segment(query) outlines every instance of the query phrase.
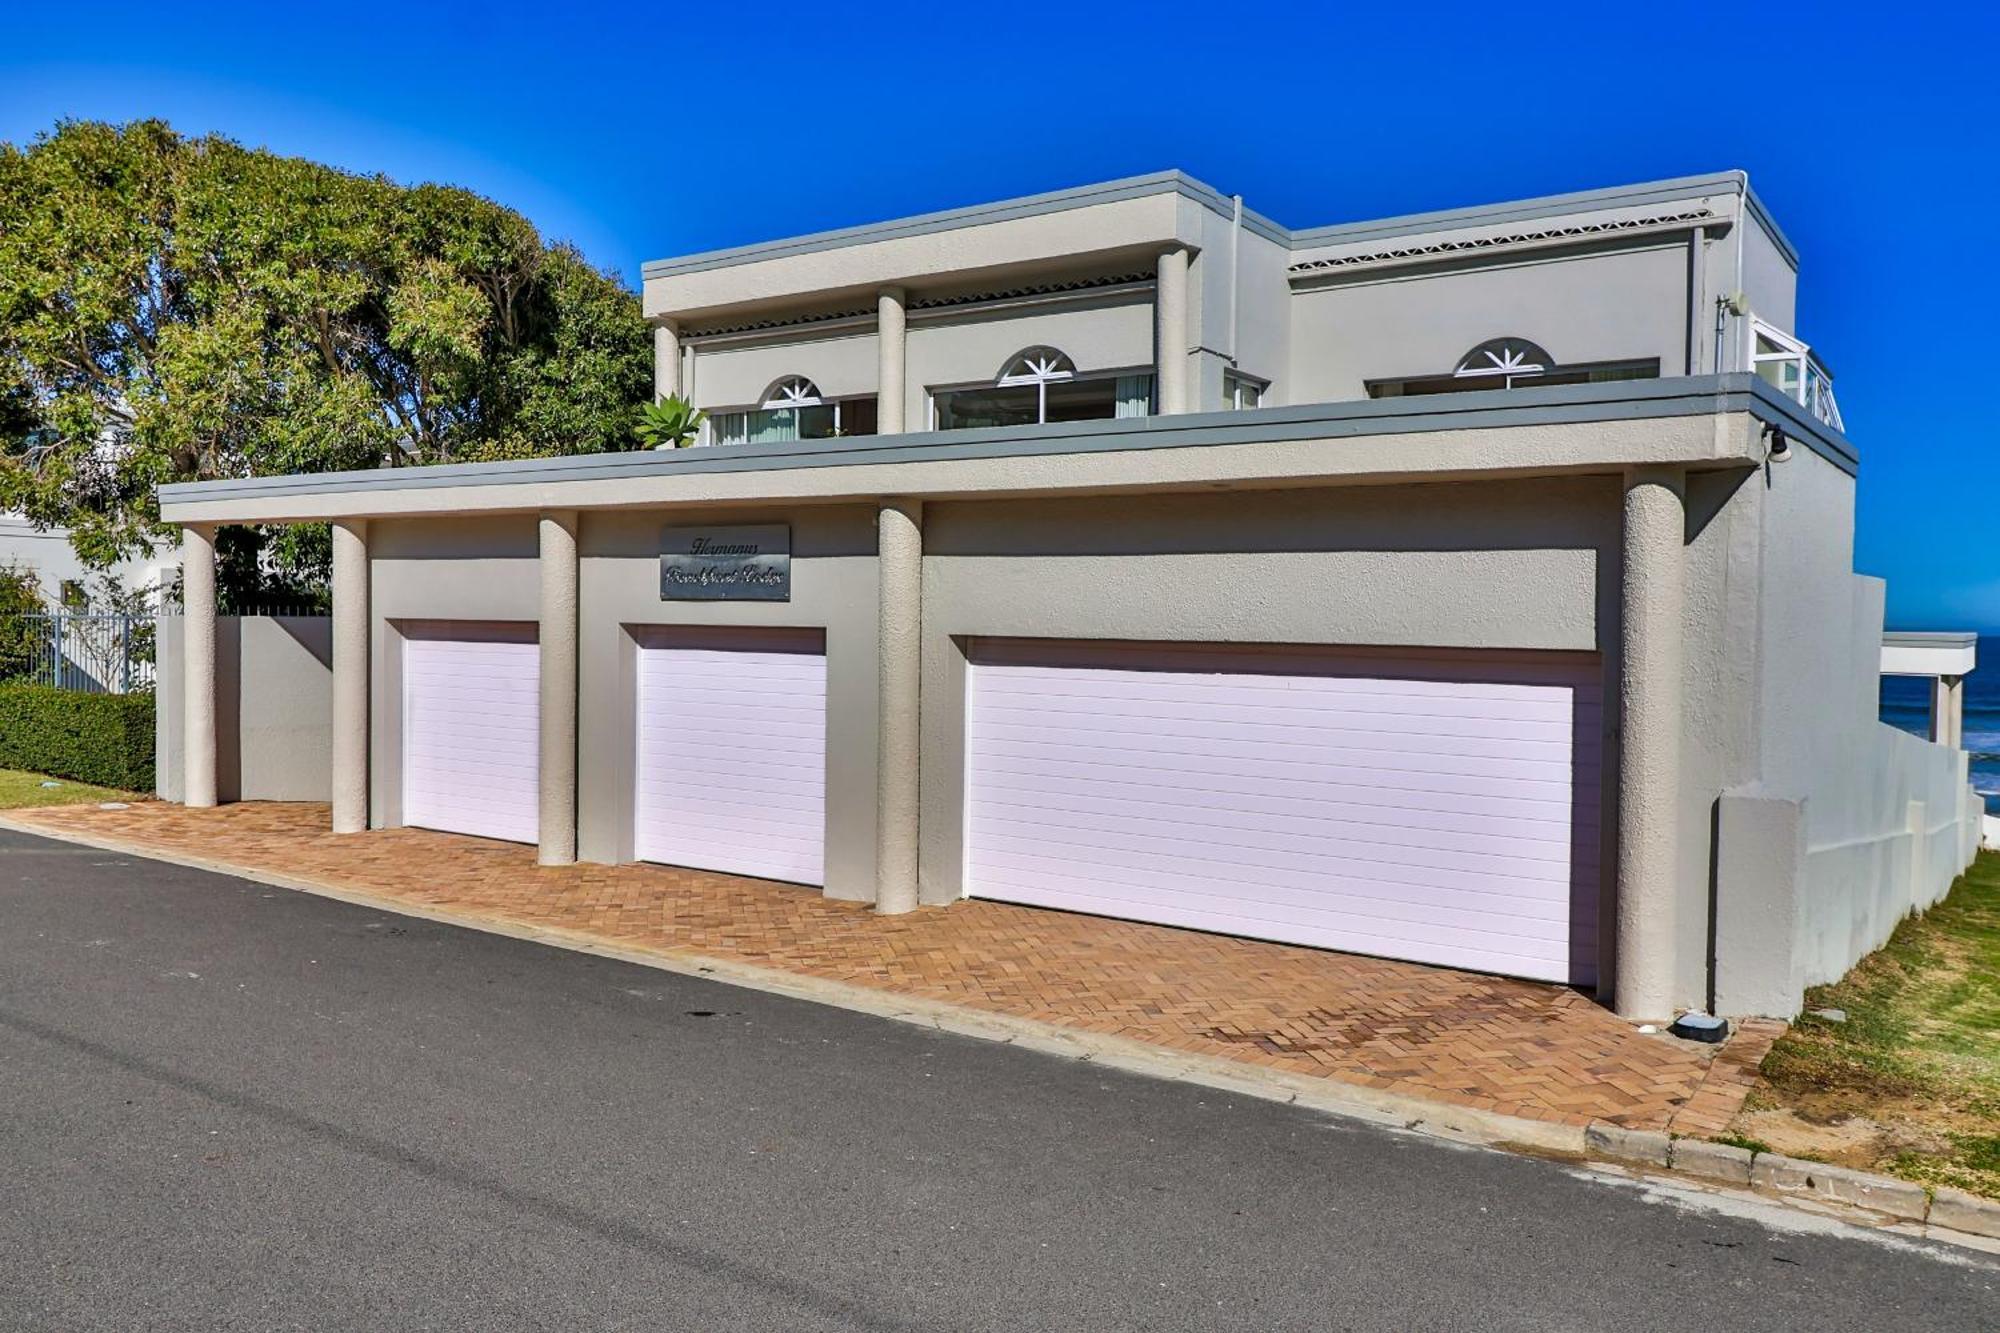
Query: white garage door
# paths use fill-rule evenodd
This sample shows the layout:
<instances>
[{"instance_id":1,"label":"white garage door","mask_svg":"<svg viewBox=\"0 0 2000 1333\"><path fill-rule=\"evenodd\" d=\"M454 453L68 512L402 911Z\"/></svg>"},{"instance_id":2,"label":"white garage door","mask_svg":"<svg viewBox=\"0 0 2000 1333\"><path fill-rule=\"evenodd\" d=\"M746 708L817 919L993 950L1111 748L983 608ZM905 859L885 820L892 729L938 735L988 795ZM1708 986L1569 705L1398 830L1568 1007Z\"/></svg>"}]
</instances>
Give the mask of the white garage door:
<instances>
[{"instance_id":1,"label":"white garage door","mask_svg":"<svg viewBox=\"0 0 2000 1333\"><path fill-rule=\"evenodd\" d=\"M819 631L711 631L651 630L639 646L635 854L641 860L814 885L823 885L826 675L823 636Z\"/></svg>"},{"instance_id":2,"label":"white garage door","mask_svg":"<svg viewBox=\"0 0 2000 1333\"><path fill-rule=\"evenodd\" d=\"M403 821L409 825L532 844L538 837L539 711L539 652L534 625L461 622L427 622L403 625Z\"/></svg>"},{"instance_id":3,"label":"white garage door","mask_svg":"<svg viewBox=\"0 0 2000 1333\"><path fill-rule=\"evenodd\" d=\"M1202 647L1058 645L986 640L975 645L968 689L966 891L978 896L1507 974L1590 985L1595 978L1602 689L1595 660L1284 652Z\"/></svg>"}]
</instances>

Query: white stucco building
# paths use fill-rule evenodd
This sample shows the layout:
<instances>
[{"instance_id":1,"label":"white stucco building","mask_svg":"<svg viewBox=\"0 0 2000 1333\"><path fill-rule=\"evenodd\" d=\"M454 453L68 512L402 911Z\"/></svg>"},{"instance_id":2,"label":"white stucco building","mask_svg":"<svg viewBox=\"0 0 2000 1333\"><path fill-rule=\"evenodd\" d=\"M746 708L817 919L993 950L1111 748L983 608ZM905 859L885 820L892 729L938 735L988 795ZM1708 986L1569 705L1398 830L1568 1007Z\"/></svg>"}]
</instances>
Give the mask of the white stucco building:
<instances>
[{"instance_id":1,"label":"white stucco building","mask_svg":"<svg viewBox=\"0 0 2000 1333\"><path fill-rule=\"evenodd\" d=\"M1295 232L1178 173L648 264L643 299L657 330L656 386L708 411L703 449L166 486L162 515L186 526L188 622L162 721L162 792L194 804L300 790L331 795L336 830L410 824L537 844L545 862L650 860L792 881L893 912L981 896L1590 986L1625 1015L1792 1013L1805 985L1837 976L1910 910L1935 900L1973 853L1979 820L1962 750L1894 732L1875 720L1884 588L1851 568L1857 456L1822 364L1793 326L1798 257L1739 173ZM213 529L221 523L329 521L336 524L332 661L277 641L260 664L213 617ZM330 720L326 754L269 740L303 714L306 698Z\"/></svg>"}]
</instances>

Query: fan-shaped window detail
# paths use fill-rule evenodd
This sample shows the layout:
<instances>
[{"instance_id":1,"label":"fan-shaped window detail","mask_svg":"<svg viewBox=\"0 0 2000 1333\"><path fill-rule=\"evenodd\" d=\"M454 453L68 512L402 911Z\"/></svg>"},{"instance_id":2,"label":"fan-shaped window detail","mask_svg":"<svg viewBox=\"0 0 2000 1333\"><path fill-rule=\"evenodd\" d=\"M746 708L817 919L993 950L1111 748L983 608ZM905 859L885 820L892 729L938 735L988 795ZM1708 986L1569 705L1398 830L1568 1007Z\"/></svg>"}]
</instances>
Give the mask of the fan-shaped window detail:
<instances>
[{"instance_id":1,"label":"fan-shaped window detail","mask_svg":"<svg viewBox=\"0 0 2000 1333\"><path fill-rule=\"evenodd\" d=\"M708 442L714 444L768 443L823 439L877 433L877 404L873 396L842 399L825 397L812 379L794 375L780 378L767 389L758 407L715 411L708 415Z\"/></svg>"},{"instance_id":2,"label":"fan-shaped window detail","mask_svg":"<svg viewBox=\"0 0 2000 1333\"><path fill-rule=\"evenodd\" d=\"M1076 373L1074 364L1066 354L1050 347L1036 347L1023 352L1011 360L996 381L1003 386L1047 383L1053 381L1074 379Z\"/></svg>"},{"instance_id":3,"label":"fan-shaped window detail","mask_svg":"<svg viewBox=\"0 0 2000 1333\"><path fill-rule=\"evenodd\" d=\"M1560 364L1542 346L1523 338L1510 336L1488 339L1461 356L1449 374L1435 370L1408 377L1368 380L1365 386L1370 397L1379 398L1522 388L1540 385L1561 385L1658 378L1660 363L1657 358Z\"/></svg>"},{"instance_id":4,"label":"fan-shaped window detail","mask_svg":"<svg viewBox=\"0 0 2000 1333\"><path fill-rule=\"evenodd\" d=\"M1463 356L1453 372L1457 377L1503 377L1511 383L1512 378L1545 374L1555 366L1554 360L1538 345L1523 339L1497 338L1482 343Z\"/></svg>"},{"instance_id":5,"label":"fan-shaped window detail","mask_svg":"<svg viewBox=\"0 0 2000 1333\"><path fill-rule=\"evenodd\" d=\"M773 411L791 408L814 407L822 405L822 398L816 385L810 380L803 377L791 377L778 382L767 392L763 405L764 409Z\"/></svg>"},{"instance_id":6,"label":"fan-shaped window detail","mask_svg":"<svg viewBox=\"0 0 2000 1333\"><path fill-rule=\"evenodd\" d=\"M1152 409L1153 377L1150 373L1080 372L1070 356L1053 347L1035 345L1010 358L992 383L931 390L932 422L936 429L1016 426L1060 422L1146 416Z\"/></svg>"}]
</instances>

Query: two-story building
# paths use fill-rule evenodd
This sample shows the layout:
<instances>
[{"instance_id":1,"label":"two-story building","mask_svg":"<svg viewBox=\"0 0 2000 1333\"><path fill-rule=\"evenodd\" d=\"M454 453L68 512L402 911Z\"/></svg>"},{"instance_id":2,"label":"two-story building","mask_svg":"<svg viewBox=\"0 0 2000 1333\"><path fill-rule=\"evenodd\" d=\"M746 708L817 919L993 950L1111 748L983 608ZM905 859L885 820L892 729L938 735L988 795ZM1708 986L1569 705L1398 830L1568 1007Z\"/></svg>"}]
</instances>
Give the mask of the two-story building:
<instances>
[{"instance_id":1,"label":"two-story building","mask_svg":"<svg viewBox=\"0 0 2000 1333\"><path fill-rule=\"evenodd\" d=\"M644 308L657 327L657 392L683 395L710 414L702 443L732 444L1038 424L1755 371L1840 428L1827 373L1793 332L1798 257L1739 173L1292 232L1180 173L1165 174L646 265Z\"/></svg>"},{"instance_id":2,"label":"two-story building","mask_svg":"<svg viewBox=\"0 0 2000 1333\"><path fill-rule=\"evenodd\" d=\"M1296 232L1177 172L649 264L643 302L657 329L657 386L706 410L701 449L165 486L162 514L185 525L188 606L177 708L162 711L162 791L199 805L258 789L219 782L212 536L217 523L332 521L335 533L330 772L288 776L330 792L336 830L407 824L538 844L543 861L655 861L805 884L891 912L979 896L1594 987L1624 1015L1662 1019L1683 1008L1789 1015L1807 984L1835 977L1968 862L1979 822L1962 751L1889 731L1874 718L1884 590L1851 570L1856 466L1824 368L1793 327L1798 258L1740 172Z\"/></svg>"}]
</instances>

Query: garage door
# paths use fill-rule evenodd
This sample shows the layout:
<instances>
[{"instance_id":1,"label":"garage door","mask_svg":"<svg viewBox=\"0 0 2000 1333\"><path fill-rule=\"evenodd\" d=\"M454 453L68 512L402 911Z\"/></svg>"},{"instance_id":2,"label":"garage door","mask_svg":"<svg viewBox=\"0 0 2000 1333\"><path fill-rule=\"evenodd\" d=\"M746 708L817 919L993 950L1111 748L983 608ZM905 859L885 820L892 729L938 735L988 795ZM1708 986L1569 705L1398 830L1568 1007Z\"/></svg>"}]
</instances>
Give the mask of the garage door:
<instances>
[{"instance_id":1,"label":"garage door","mask_svg":"<svg viewBox=\"0 0 2000 1333\"><path fill-rule=\"evenodd\" d=\"M1527 977L1590 984L1595 979L1602 688L1594 658L1406 656L1196 647L1059 645L980 640L972 649L967 746L966 892L978 896Z\"/></svg>"},{"instance_id":2,"label":"garage door","mask_svg":"<svg viewBox=\"0 0 2000 1333\"><path fill-rule=\"evenodd\" d=\"M650 630L639 644L637 691L638 726L635 807L635 856L643 860L813 885L823 885L826 673L823 635L818 631L681 631Z\"/></svg>"},{"instance_id":3,"label":"garage door","mask_svg":"<svg viewBox=\"0 0 2000 1333\"><path fill-rule=\"evenodd\" d=\"M538 841L539 705L539 654L535 625L458 622L427 622L403 625L403 821L409 825L519 842Z\"/></svg>"}]
</instances>

